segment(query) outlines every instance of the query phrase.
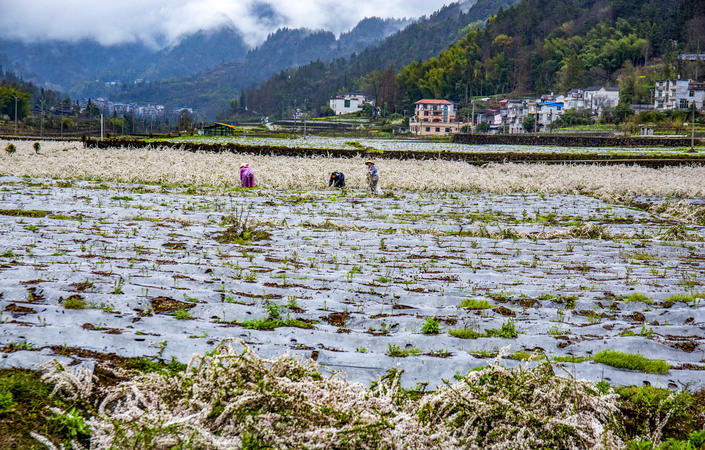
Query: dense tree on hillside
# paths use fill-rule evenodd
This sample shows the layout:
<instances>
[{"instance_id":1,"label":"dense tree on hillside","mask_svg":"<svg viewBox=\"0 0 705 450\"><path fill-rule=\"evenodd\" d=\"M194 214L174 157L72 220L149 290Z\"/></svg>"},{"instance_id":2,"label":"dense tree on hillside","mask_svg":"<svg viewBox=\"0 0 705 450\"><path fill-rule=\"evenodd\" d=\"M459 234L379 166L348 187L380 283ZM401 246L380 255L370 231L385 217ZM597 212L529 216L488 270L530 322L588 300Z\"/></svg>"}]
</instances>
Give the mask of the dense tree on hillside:
<instances>
[{"instance_id":1,"label":"dense tree on hillside","mask_svg":"<svg viewBox=\"0 0 705 450\"><path fill-rule=\"evenodd\" d=\"M33 107L49 109L61 106L71 106L71 99L61 93L49 89L39 88L32 83L24 80L11 72L2 73L0 69L0 88L5 90L7 96L7 92L20 92L26 106L26 112L20 112L18 109L18 115L20 120L25 116L29 114L30 109ZM6 113L14 118L14 98L11 93L12 101L12 114Z\"/></svg>"},{"instance_id":2,"label":"dense tree on hillside","mask_svg":"<svg viewBox=\"0 0 705 450\"><path fill-rule=\"evenodd\" d=\"M0 87L0 116L7 115L11 120L15 120L15 100L17 100L17 119L22 120L29 114L30 108L30 102L31 94L9 87ZM14 99L16 95L18 99Z\"/></svg>"},{"instance_id":3,"label":"dense tree on hillside","mask_svg":"<svg viewBox=\"0 0 705 450\"><path fill-rule=\"evenodd\" d=\"M696 0L650 0L645 2L633 0L575 0L561 1L526 0L514 7L500 12L489 20L485 28L472 31L437 57L423 62L414 62L401 69L398 77L407 105L421 97L440 97L460 100L467 88L473 96L510 92L519 94L544 92L623 82L629 91L623 101L644 102L650 90L633 77L649 78L633 71L656 56L661 57L673 52L673 39L682 44L697 38L695 33L689 38L686 23L698 23L698 15L688 17L685 11L700 11L692 5Z\"/></svg>"}]
</instances>

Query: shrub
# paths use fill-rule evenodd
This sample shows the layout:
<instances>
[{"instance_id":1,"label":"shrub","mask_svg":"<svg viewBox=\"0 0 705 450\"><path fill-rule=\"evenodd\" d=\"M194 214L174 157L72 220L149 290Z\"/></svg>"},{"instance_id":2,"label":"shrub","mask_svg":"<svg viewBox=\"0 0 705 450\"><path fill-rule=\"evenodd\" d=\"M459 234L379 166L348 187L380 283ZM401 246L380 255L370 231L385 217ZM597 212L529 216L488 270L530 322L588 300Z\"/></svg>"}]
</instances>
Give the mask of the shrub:
<instances>
[{"instance_id":1,"label":"shrub","mask_svg":"<svg viewBox=\"0 0 705 450\"><path fill-rule=\"evenodd\" d=\"M622 417L621 421L627 436L647 438L655 441L660 440L661 436L668 438L684 439L690 435L697 439L698 435L690 434L695 430L702 430L705 418L702 416L703 400L699 394L693 395L689 391L675 392L668 389L656 388L652 386L630 386L626 387L615 387L615 391L619 396L618 404Z\"/></svg>"},{"instance_id":2,"label":"shrub","mask_svg":"<svg viewBox=\"0 0 705 450\"><path fill-rule=\"evenodd\" d=\"M440 327L439 326L439 322L434 318L428 317L425 321L422 327L422 330L423 334L438 334L439 332Z\"/></svg>"},{"instance_id":3,"label":"shrub","mask_svg":"<svg viewBox=\"0 0 705 450\"><path fill-rule=\"evenodd\" d=\"M35 142L33 145L33 147L35 151L35 153L39 153L41 146L39 142Z\"/></svg>"},{"instance_id":4,"label":"shrub","mask_svg":"<svg viewBox=\"0 0 705 450\"><path fill-rule=\"evenodd\" d=\"M651 373L662 374L667 373L670 368L669 364L662 360L654 360L648 359L641 355L608 350L604 350L593 357L594 361L614 367Z\"/></svg>"},{"instance_id":5,"label":"shrub","mask_svg":"<svg viewBox=\"0 0 705 450\"><path fill-rule=\"evenodd\" d=\"M264 230L258 229L259 224L257 221L250 219L250 209L246 210L245 207L235 210L235 214L231 214L222 218L222 225L229 225L227 229L214 235L214 238L217 242L226 244L229 243L244 244L252 241L267 240L271 238L271 234Z\"/></svg>"},{"instance_id":6,"label":"shrub","mask_svg":"<svg viewBox=\"0 0 705 450\"><path fill-rule=\"evenodd\" d=\"M5 147L5 151L10 155L12 155L14 152L15 154L16 149L15 145L10 143Z\"/></svg>"}]
</instances>

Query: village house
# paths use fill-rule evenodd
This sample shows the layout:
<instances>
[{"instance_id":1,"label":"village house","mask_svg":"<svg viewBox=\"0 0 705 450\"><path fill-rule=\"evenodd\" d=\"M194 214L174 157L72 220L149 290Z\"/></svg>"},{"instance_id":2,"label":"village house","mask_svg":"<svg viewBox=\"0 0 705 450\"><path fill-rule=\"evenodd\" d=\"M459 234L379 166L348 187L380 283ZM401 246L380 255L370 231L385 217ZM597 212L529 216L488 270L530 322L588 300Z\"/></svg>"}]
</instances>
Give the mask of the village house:
<instances>
[{"instance_id":1,"label":"village house","mask_svg":"<svg viewBox=\"0 0 705 450\"><path fill-rule=\"evenodd\" d=\"M329 105L336 115L348 114L358 112L362 110L364 104L368 103L374 105L374 100L368 99L364 94L354 93L348 93L331 98L329 101Z\"/></svg>"},{"instance_id":2,"label":"village house","mask_svg":"<svg viewBox=\"0 0 705 450\"><path fill-rule=\"evenodd\" d=\"M447 100L435 99L423 99L415 102L415 113L410 119L409 125L411 134L422 135L445 135L460 132L461 123L457 121L455 104Z\"/></svg>"},{"instance_id":3,"label":"village house","mask_svg":"<svg viewBox=\"0 0 705 450\"><path fill-rule=\"evenodd\" d=\"M602 113L603 109L616 107L619 103L619 87L588 87L584 92L583 96L587 107L595 114L598 115Z\"/></svg>"},{"instance_id":4,"label":"village house","mask_svg":"<svg viewBox=\"0 0 705 450\"><path fill-rule=\"evenodd\" d=\"M676 110L686 110L691 108L692 103L695 103L697 109L702 111L705 98L705 83L691 80L684 80L679 79L673 80L656 81L654 91L654 108L661 111Z\"/></svg>"}]
</instances>

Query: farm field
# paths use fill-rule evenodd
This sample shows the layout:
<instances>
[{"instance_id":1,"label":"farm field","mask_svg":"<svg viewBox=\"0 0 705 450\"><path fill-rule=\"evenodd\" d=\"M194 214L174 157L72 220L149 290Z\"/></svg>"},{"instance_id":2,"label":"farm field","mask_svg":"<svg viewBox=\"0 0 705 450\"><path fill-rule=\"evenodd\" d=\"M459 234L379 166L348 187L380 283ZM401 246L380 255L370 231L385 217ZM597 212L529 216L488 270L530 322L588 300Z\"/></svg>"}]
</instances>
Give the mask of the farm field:
<instances>
[{"instance_id":1,"label":"farm field","mask_svg":"<svg viewBox=\"0 0 705 450\"><path fill-rule=\"evenodd\" d=\"M134 356L188 359L193 352L204 352L225 337L242 338L261 354L271 358L288 350L315 357L323 366L344 370L352 380L370 382L390 367L405 369L404 383L431 382L483 365L505 345L511 345L511 357L518 359L537 348L553 358L578 360L570 369L579 377L621 384L702 384L704 311L702 307L703 233L699 226L688 229L645 212L577 195L425 193L401 192L377 199L361 192L340 193L328 191L209 194L139 185L3 177L0 204L2 223L2 342L27 343L40 350L15 352L11 344L2 365L27 365L63 346ZM591 357L605 348L666 360L673 368L662 375L619 370L591 361ZM236 243L218 242L218 235L228 229L228 216L248 217L251 226L266 233L266 239ZM433 335L422 332L428 318L439 323Z\"/></svg>"},{"instance_id":2,"label":"farm field","mask_svg":"<svg viewBox=\"0 0 705 450\"><path fill-rule=\"evenodd\" d=\"M634 148L602 147L547 147L512 145L497 145L485 146L461 144L441 141L427 141L411 139L355 138L347 137L328 137L316 136L277 138L240 136L228 137L215 137L192 136L188 137L165 139L174 143L183 142L214 144L226 144L230 143L254 146L279 146L293 148L336 149L358 150L363 149L382 151L389 150L400 150L436 152L493 152L530 153L539 152L581 154L585 153L596 154L611 154L624 155L647 154L651 155L662 154L667 156L686 153L689 148L656 147Z\"/></svg>"},{"instance_id":3,"label":"farm field","mask_svg":"<svg viewBox=\"0 0 705 450\"><path fill-rule=\"evenodd\" d=\"M423 425L388 392L370 405L367 389L392 369L401 370L400 386L437 391L418 401L457 406L457 388L474 397L479 392L466 381L511 376L540 398L554 398L538 423L575 423L570 411L576 401L586 405L575 440L589 447L608 438L617 448L628 435L606 434L602 425L614 407L615 393L576 399L576 385L591 393L596 381L611 386L650 386L696 392L705 388L705 278L705 174L703 167L662 168L502 164L477 167L450 161L380 161L382 194L375 196L365 192L363 159L248 157L259 187L240 189L235 175L242 155L192 153L175 150L83 149L79 143L43 143L38 155L26 141L13 154L0 156L0 369L31 368L55 359L65 367L95 369L116 359L143 357L153 361L188 363L204 387L220 375L224 387L236 376L264 377L287 392L295 392L315 403L351 411L372 427L383 409L396 417L373 442L404 447L414 438L421 448L450 438L448 446L463 446L471 431L491 443L521 433L527 442L548 444L566 436L535 437L534 424L506 423L512 431L495 441L478 428L460 432L429 419ZM255 425L241 424L219 408L219 399L208 396L178 411L125 401L123 407L95 414L91 427L96 445L114 446L117 438L142 439L139 426L192 422L196 428L163 428L164 442L193 432L211 446L242 446L248 432L263 442L297 445L328 437L312 422L272 435L269 415L281 410L267 399L257 405L266 412ZM191 391L150 376L130 381L132 388L171 398ZM357 421L328 428L344 444L348 432L367 440ZM325 189L328 172L343 169L350 188L344 190ZM231 338L247 346L254 354L217 347ZM324 376L340 370L348 381L320 380L319 369ZM200 411L222 414L217 426ZM548 359L559 377L542 372ZM325 423L339 416L321 408ZM515 408L528 408L523 400L509 399ZM301 367L282 356L300 355ZM282 424L292 406L282 406ZM49 375L61 383L63 370ZM223 430L240 430L226 440ZM478 398L479 412L490 403ZM295 381L313 369L310 380ZM110 428L120 422L128 431ZM510 406L501 400L497 412Z\"/></svg>"}]
</instances>

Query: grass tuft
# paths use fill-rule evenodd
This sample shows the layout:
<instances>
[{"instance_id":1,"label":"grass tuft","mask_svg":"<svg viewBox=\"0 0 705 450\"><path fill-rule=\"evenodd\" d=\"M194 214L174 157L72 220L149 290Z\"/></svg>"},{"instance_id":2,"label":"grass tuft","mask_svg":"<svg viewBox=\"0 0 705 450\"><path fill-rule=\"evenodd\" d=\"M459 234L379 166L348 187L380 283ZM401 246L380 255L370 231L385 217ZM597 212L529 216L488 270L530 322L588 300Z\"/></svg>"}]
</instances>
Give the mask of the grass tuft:
<instances>
[{"instance_id":1,"label":"grass tuft","mask_svg":"<svg viewBox=\"0 0 705 450\"><path fill-rule=\"evenodd\" d=\"M460 306L465 308L472 309L488 309L493 308L497 305L491 303L486 300L476 299L465 299L461 302Z\"/></svg>"},{"instance_id":2,"label":"grass tuft","mask_svg":"<svg viewBox=\"0 0 705 450\"><path fill-rule=\"evenodd\" d=\"M663 374L667 373L671 366L666 362L662 360L656 360L648 359L641 355L608 350L604 350L594 356L593 361L614 367L650 373Z\"/></svg>"}]
</instances>

